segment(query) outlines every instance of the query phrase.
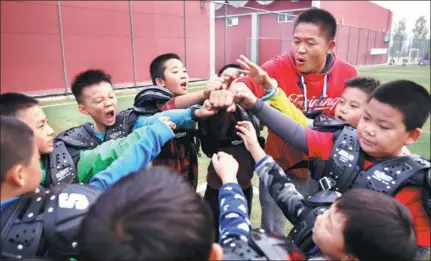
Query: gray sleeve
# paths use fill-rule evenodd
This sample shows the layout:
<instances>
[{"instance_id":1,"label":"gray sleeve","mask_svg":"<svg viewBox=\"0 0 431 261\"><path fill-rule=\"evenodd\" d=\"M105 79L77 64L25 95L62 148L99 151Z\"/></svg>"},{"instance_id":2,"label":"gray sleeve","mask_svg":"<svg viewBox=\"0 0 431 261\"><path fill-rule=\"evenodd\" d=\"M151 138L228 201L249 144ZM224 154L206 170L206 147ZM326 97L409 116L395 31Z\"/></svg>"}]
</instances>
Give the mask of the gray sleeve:
<instances>
[{"instance_id":1,"label":"gray sleeve","mask_svg":"<svg viewBox=\"0 0 431 261\"><path fill-rule=\"evenodd\" d=\"M259 98L251 111L251 112L255 114L258 119L272 131L288 143L296 147L305 153L308 154L307 142L306 141L305 128L289 117L265 103Z\"/></svg>"},{"instance_id":2,"label":"gray sleeve","mask_svg":"<svg viewBox=\"0 0 431 261\"><path fill-rule=\"evenodd\" d=\"M290 179L284 174L284 172L273 159L273 158L267 155L256 164L255 172L257 173L260 179L268 189L268 191L271 196L275 201L277 205L282 211L284 215L292 224L296 223L297 218L302 211L304 207L302 201L304 197L300 193L295 187L292 183Z\"/></svg>"},{"instance_id":3,"label":"gray sleeve","mask_svg":"<svg viewBox=\"0 0 431 261\"><path fill-rule=\"evenodd\" d=\"M418 247L416 254L415 260L426 260L424 259L426 255L430 252L430 248L429 247L425 247L419 246Z\"/></svg>"}]
</instances>

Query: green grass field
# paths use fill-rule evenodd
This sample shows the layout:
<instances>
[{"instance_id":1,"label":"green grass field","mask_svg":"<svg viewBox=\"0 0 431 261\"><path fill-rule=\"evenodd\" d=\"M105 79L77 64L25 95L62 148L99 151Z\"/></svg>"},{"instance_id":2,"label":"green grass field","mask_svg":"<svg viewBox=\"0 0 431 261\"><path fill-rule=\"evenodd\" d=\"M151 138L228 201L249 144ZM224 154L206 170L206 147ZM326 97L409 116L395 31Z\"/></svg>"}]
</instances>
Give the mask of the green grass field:
<instances>
[{"instance_id":1,"label":"green grass field","mask_svg":"<svg viewBox=\"0 0 431 261\"><path fill-rule=\"evenodd\" d=\"M369 76L374 77L383 82L399 79L406 79L414 81L424 86L430 91L430 72L429 67L412 66L405 67L399 66L359 69L359 76ZM45 106L44 110L48 117L51 125L57 133L68 128L75 126L90 120L90 118L79 113L76 105L71 98L67 101L55 101L41 102ZM427 158L430 158L430 125L429 118L423 129L423 134L418 143L409 147L411 151ZM131 90L118 94L118 99L119 109L125 109L132 106L134 97L138 90ZM261 212L258 195L256 193L253 199L252 214L251 219L254 226L260 227L260 212ZM199 160L199 184L201 185L205 183L206 170L209 163L209 159L203 155ZM255 187L255 192L258 192L257 186L258 182L256 177L252 180ZM204 87L197 85L196 87L192 87L191 91L196 91Z\"/></svg>"}]
</instances>

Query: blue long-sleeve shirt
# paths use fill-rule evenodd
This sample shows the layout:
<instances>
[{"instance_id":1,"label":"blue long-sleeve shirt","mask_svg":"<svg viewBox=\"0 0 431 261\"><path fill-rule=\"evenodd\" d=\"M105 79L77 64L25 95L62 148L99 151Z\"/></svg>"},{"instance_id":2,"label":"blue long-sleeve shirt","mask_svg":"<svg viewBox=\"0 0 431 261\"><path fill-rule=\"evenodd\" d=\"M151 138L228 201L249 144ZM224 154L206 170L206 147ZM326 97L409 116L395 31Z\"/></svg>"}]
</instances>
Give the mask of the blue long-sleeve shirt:
<instances>
[{"instance_id":1,"label":"blue long-sleeve shirt","mask_svg":"<svg viewBox=\"0 0 431 261\"><path fill-rule=\"evenodd\" d=\"M120 179L141 169L148 165L160 152L163 145L174 137L173 131L164 123L159 120L155 120L152 125L144 127L147 133L122 156L115 161L106 169L97 174L90 180L89 184L104 191L108 189ZM1 206L1 211L11 203L20 198L19 196L0 202Z\"/></svg>"},{"instance_id":2,"label":"blue long-sleeve shirt","mask_svg":"<svg viewBox=\"0 0 431 261\"><path fill-rule=\"evenodd\" d=\"M177 109L169 110L162 112L160 112L150 116L139 115L132 129L132 131L145 126L151 125L157 120L161 117L169 117L172 122L175 123L178 129L188 129L193 127L195 122L192 118L192 112L191 108L186 109ZM94 132L96 137L103 141L105 136L105 132Z\"/></svg>"},{"instance_id":3,"label":"blue long-sleeve shirt","mask_svg":"<svg viewBox=\"0 0 431 261\"><path fill-rule=\"evenodd\" d=\"M186 129L193 127L193 126L195 122L192 118L192 113L191 108L187 108L189 109L178 109L168 110L163 112L157 113L151 116L139 116L132 130L132 131L136 129L147 125L151 125L153 122L161 117L166 116L164 117L169 117L172 122L176 124L177 128Z\"/></svg>"},{"instance_id":4,"label":"blue long-sleeve shirt","mask_svg":"<svg viewBox=\"0 0 431 261\"><path fill-rule=\"evenodd\" d=\"M249 234L252 229L252 226L248 214L248 205L240 185L236 183L227 183L220 188L219 197L219 207L220 209L219 224L220 237L219 242L222 246L227 244L234 239L239 239L248 242Z\"/></svg>"}]
</instances>

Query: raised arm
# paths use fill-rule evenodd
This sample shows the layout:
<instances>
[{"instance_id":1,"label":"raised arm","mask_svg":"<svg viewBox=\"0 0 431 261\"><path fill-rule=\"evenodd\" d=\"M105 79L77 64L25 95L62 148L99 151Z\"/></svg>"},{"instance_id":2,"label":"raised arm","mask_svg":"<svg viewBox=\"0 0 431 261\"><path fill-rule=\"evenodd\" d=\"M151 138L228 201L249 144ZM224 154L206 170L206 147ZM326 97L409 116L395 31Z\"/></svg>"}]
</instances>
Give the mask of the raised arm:
<instances>
[{"instance_id":1,"label":"raised arm","mask_svg":"<svg viewBox=\"0 0 431 261\"><path fill-rule=\"evenodd\" d=\"M131 174L147 166L160 152L163 145L174 137L174 134L168 125L159 120L159 121L150 126L144 127L141 129L146 134L141 138L118 159L111 164L108 168L98 173L90 180L89 184L96 187L106 190L123 177Z\"/></svg>"}]
</instances>

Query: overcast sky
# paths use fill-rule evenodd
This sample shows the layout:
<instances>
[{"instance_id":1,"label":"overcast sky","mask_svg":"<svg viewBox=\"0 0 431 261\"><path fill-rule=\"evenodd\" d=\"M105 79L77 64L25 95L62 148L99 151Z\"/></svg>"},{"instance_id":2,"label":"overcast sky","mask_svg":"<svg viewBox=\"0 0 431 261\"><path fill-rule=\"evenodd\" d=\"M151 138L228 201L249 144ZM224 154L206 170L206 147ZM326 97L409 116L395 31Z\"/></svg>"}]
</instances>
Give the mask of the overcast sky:
<instances>
[{"instance_id":1,"label":"overcast sky","mask_svg":"<svg viewBox=\"0 0 431 261\"><path fill-rule=\"evenodd\" d=\"M411 34L415 24L416 19L420 16L426 16L428 23L428 28L430 28L430 1L370 1L379 5L392 11L393 13L393 20L392 29L394 29L397 21L401 20L402 18L406 18L406 30L409 35Z\"/></svg>"}]
</instances>

